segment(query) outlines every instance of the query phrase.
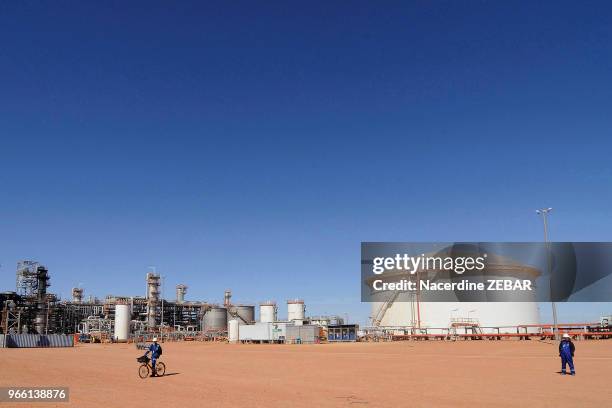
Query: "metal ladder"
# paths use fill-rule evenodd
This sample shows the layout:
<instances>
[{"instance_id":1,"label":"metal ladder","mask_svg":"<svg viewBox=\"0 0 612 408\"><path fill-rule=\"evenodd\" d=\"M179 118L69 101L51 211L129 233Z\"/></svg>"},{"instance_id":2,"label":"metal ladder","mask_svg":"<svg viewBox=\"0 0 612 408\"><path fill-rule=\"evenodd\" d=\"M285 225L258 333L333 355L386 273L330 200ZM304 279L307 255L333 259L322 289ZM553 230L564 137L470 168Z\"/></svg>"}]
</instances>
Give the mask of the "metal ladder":
<instances>
[{"instance_id":1,"label":"metal ladder","mask_svg":"<svg viewBox=\"0 0 612 408\"><path fill-rule=\"evenodd\" d=\"M399 294L399 292L398 291L394 291L390 297L381 305L377 312L372 321L373 326L379 326L385 314L388 309L394 302L397 298Z\"/></svg>"}]
</instances>

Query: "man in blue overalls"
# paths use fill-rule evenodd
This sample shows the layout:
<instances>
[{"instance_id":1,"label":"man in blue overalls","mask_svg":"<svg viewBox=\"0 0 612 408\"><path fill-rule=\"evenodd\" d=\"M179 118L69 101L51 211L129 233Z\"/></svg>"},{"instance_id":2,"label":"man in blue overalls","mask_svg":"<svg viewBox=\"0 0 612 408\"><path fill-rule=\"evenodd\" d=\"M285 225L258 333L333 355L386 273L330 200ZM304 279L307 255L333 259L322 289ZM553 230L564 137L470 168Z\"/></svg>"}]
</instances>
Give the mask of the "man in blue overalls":
<instances>
[{"instance_id":1,"label":"man in blue overalls","mask_svg":"<svg viewBox=\"0 0 612 408\"><path fill-rule=\"evenodd\" d=\"M148 351L144 354L147 355L151 352L151 360L152 370L151 377L153 377L157 376L156 373L156 360L160 357L161 353L161 347L157 342L157 338L155 337L152 339L153 343L149 346Z\"/></svg>"},{"instance_id":2,"label":"man in blue overalls","mask_svg":"<svg viewBox=\"0 0 612 408\"><path fill-rule=\"evenodd\" d=\"M569 334L565 333L559 345L559 355L561 358L562 365L562 369L561 373L566 376L566 364L569 364L571 376L575 375L575 371L574 367L573 358L575 350L575 347L571 340Z\"/></svg>"}]
</instances>

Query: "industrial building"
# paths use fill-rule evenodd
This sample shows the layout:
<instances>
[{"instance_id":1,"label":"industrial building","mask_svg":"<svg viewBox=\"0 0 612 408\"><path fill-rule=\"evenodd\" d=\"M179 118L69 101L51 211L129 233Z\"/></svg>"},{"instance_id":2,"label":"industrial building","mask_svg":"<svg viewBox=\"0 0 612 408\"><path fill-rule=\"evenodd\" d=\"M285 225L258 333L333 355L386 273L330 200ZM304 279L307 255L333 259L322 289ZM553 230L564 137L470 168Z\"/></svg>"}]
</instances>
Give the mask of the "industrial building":
<instances>
[{"instance_id":1,"label":"industrial building","mask_svg":"<svg viewBox=\"0 0 612 408\"><path fill-rule=\"evenodd\" d=\"M84 288L74 287L71 292L71 299L63 300L47 290L51 285L51 277L47 268L36 261L19 261L16 273L16 291L0 293L0 333L15 336L23 334L47 335L60 334L79 334L83 340L102 342L144 341L156 335L168 340L177 339L219 340L227 338L231 342L261 342L276 343L291 342L306 343L317 342L322 338L318 328L333 322L343 322L339 317L319 316L312 320L307 317L305 302L300 299L287 300L287 320L279 321L278 308L275 301L266 301L259 304L259 322L255 318L255 305L233 303L231 290L224 291L223 304L187 300L188 286L184 284L177 285L175 301L161 298L161 276L155 273L146 273L146 296L108 295L103 300L93 297L84 300ZM294 326L304 326L303 333L289 328ZM310 325L318 329L309 329Z\"/></svg>"},{"instance_id":2,"label":"industrial building","mask_svg":"<svg viewBox=\"0 0 612 408\"><path fill-rule=\"evenodd\" d=\"M301 299L286 300L287 320L279 320L277 302L270 300L259 303L259 320L256 320L256 305L233 302L231 290L224 291L222 304L187 300L188 286L184 284L177 285L175 300L161 298L161 276L154 273L145 274L146 289L145 296L109 295L102 299L90 296L85 299L83 288L76 287L71 290L71 299L63 300L48 290L51 286L51 276L45 265L32 261L19 261L16 272L16 291L0 292L0 332L2 345L40 347L72 344L72 338L82 341L101 342L145 342L156 336L164 340L228 341L232 343L316 343L322 341L338 342L364 340L387 340L483 338L496 339L516 337L522 340L536 336L552 338L551 327L539 323L538 310L535 302L428 302L409 292L382 293L389 298L372 303L372 326L361 329L356 325L350 325L339 316L307 316L305 302ZM561 329L577 338L612 338L611 317L602 317L601 322L559 325ZM511 267L518 275L526 273L520 266L499 264L500 269ZM69 339L52 336L73 335Z\"/></svg>"},{"instance_id":3,"label":"industrial building","mask_svg":"<svg viewBox=\"0 0 612 408\"><path fill-rule=\"evenodd\" d=\"M359 326L354 324L335 324L327 327L327 338L329 342L353 342L357 341L357 334L359 330Z\"/></svg>"}]
</instances>

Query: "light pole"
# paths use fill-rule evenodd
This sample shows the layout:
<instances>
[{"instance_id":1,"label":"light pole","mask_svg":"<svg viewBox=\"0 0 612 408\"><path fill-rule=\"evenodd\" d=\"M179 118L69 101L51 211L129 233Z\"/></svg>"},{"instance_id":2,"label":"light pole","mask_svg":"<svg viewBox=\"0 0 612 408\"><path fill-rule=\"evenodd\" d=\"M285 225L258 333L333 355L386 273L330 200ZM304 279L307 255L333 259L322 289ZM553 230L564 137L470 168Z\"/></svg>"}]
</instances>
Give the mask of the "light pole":
<instances>
[{"instance_id":1,"label":"light pole","mask_svg":"<svg viewBox=\"0 0 612 408\"><path fill-rule=\"evenodd\" d=\"M548 214L553 210L550 207L536 210L536 214L541 215L543 220L544 234L544 241L546 249L547 263L547 271L549 274L549 282L551 298L552 309L553 317L553 333L555 340L559 340L558 325L557 316L556 305L552 296L552 278L551 263L549 246L548 235L548 223L547 218Z\"/></svg>"},{"instance_id":2,"label":"light pole","mask_svg":"<svg viewBox=\"0 0 612 408\"><path fill-rule=\"evenodd\" d=\"M160 331L162 340L163 342L163 338L164 318L164 284L165 276L161 276L161 327Z\"/></svg>"}]
</instances>

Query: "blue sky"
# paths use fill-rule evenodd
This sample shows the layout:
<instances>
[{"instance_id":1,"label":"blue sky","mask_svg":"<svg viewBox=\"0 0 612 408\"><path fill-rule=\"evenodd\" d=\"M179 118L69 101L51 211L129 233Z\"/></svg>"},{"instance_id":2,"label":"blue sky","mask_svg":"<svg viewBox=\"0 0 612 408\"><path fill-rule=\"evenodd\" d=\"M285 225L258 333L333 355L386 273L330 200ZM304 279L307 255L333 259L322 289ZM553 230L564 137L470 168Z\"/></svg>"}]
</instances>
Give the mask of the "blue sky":
<instances>
[{"instance_id":1,"label":"blue sky","mask_svg":"<svg viewBox=\"0 0 612 408\"><path fill-rule=\"evenodd\" d=\"M359 253L360 241L532 241L542 238L542 227L534 208L552 206L550 238L559 241L609 241L612 224L611 106L612 92L612 6L606 2L439 2L235 2L231 4L196 2L3 2L0 15L0 290L13 290L15 264L20 259L36 259L50 267L52 290L67 296L71 287L81 283L89 295L144 293L144 276L150 264L166 277L167 287L186 282L189 299L220 301L225 288L232 288L236 299L250 302L303 297L311 314L336 313L364 322L370 308L359 303ZM594 319L612 307L601 305L560 305L561 317L570 320Z\"/></svg>"}]
</instances>

